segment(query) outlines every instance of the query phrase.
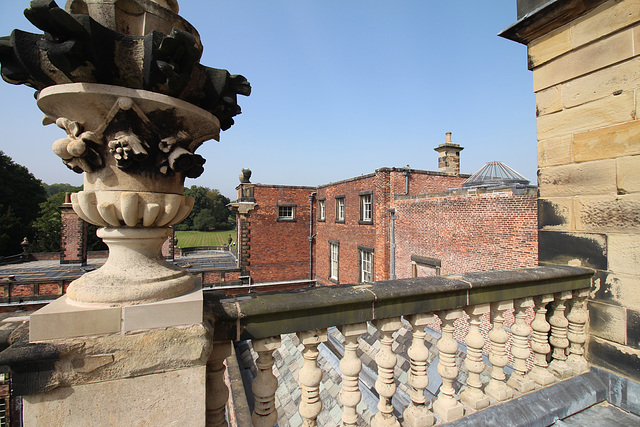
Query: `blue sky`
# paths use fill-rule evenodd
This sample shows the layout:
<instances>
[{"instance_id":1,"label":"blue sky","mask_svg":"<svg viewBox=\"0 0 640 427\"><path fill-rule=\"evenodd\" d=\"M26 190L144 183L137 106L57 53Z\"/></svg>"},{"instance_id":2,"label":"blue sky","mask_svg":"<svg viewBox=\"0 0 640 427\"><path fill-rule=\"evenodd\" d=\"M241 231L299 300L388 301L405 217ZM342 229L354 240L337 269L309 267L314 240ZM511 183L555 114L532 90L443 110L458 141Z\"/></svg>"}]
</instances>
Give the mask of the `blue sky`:
<instances>
[{"instance_id":1,"label":"blue sky","mask_svg":"<svg viewBox=\"0 0 640 427\"><path fill-rule=\"evenodd\" d=\"M453 142L466 147L461 153L461 172L474 173L488 161L501 160L536 183L535 99L524 46L498 37L498 33L516 20L516 0L469 1L387 0L238 0L232 1L182 0L179 13L199 30L205 49L200 63L243 75L252 83L252 96L238 99L243 111L232 128L222 133L220 143L208 141L197 151L207 159L204 175L194 180L188 178L184 184L212 187L234 200L239 171L245 166L253 171L252 182L269 184L318 185L368 173L380 167L409 166L418 169L437 170L437 153L432 149L445 140L445 132L453 132ZM0 149L46 183L67 182L80 185L82 178L67 169L50 149L53 141L65 135L55 125L43 127L31 89L0 82ZM9 35L13 28L40 33L21 14L28 0L2 0L0 7L0 35Z\"/></svg>"}]
</instances>

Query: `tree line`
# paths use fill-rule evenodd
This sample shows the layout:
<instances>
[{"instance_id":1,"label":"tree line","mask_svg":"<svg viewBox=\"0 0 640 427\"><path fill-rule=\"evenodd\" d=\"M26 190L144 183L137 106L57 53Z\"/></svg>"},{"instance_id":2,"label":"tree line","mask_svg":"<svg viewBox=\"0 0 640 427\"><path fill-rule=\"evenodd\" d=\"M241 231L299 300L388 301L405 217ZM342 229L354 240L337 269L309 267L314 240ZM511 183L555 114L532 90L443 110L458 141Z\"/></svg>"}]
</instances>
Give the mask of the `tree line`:
<instances>
[{"instance_id":1,"label":"tree line","mask_svg":"<svg viewBox=\"0 0 640 427\"><path fill-rule=\"evenodd\" d=\"M60 237L61 221L59 207L64 203L65 193L81 191L82 187L64 183L48 184L44 183L29 172L27 168L14 162L11 158L0 151L0 215L0 256L18 255L23 249L21 244L26 237L29 243L28 252L56 252L60 250ZM181 223L175 226L176 230L229 230L235 228L235 218L227 206L231 201L215 189L193 185L189 188L185 188L185 195L194 197L195 201L191 214ZM89 223L88 250L106 250L106 246L96 235L97 227Z\"/></svg>"}]
</instances>

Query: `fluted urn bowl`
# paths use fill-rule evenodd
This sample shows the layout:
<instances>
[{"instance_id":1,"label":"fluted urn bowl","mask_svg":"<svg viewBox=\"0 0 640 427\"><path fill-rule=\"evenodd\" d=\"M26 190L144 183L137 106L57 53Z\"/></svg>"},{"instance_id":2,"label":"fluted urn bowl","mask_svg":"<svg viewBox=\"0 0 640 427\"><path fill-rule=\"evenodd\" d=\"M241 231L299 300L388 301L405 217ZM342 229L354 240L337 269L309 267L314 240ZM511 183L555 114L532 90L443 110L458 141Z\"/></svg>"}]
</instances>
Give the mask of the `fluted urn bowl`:
<instances>
[{"instance_id":1,"label":"fluted urn bowl","mask_svg":"<svg viewBox=\"0 0 640 427\"><path fill-rule=\"evenodd\" d=\"M185 177L195 177L202 173L204 160L194 152L206 140L219 138L220 125L218 119L210 113L187 102L155 92L92 83L72 83L47 87L38 94L38 105L45 114L45 123L55 123L67 133L67 137L54 142L53 149L68 167L79 173L84 173L84 190L72 196L73 208L83 220L101 227L97 233L109 247L109 257L104 266L77 279L68 287L67 296L71 303L86 304L96 303L113 305L134 304L168 299L190 292L194 286L193 277L186 271L165 261L161 254L161 246L171 232L170 227L188 216L193 206L193 199L183 195Z\"/></svg>"}]
</instances>

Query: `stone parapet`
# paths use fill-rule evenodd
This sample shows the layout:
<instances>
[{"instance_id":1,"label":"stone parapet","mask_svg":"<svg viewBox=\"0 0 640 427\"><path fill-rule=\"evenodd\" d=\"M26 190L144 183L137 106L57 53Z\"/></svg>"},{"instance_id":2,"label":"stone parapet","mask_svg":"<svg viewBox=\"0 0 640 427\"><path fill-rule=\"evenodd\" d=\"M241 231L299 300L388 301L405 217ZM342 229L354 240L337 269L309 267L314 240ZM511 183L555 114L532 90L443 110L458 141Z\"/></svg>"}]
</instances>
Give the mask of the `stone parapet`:
<instances>
[{"instance_id":1,"label":"stone parapet","mask_svg":"<svg viewBox=\"0 0 640 427\"><path fill-rule=\"evenodd\" d=\"M289 333L337 325L351 324L390 317L457 308L478 304L589 287L592 270L583 268L555 266L544 266L512 270L490 271L456 275L382 281L377 282L373 285L345 285L311 288L300 290L243 295L237 298L214 292L205 293L205 305L216 319L216 340L230 339L235 340L265 338L277 333Z\"/></svg>"}]
</instances>

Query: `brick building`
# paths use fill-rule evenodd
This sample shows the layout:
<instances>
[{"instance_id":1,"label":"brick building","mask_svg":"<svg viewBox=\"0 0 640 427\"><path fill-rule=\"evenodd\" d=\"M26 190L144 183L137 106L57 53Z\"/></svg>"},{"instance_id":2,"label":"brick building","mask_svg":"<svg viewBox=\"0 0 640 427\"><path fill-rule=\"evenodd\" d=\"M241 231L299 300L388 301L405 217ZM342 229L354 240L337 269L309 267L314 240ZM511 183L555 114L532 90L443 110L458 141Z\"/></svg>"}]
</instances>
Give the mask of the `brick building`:
<instances>
[{"instance_id":1,"label":"brick building","mask_svg":"<svg viewBox=\"0 0 640 427\"><path fill-rule=\"evenodd\" d=\"M451 134L447 133L446 142L435 149L439 154L439 172L403 168L381 168L369 174L314 187L280 186L249 183L250 171L245 170L238 188L238 201L232 204L238 214L239 263L244 273L257 283L315 279L321 285L368 282L421 275L458 273L537 264L537 205L535 188L527 185L528 181L503 165L501 169L481 170L466 184L468 176L459 173L461 146L451 143Z\"/></svg>"}]
</instances>

